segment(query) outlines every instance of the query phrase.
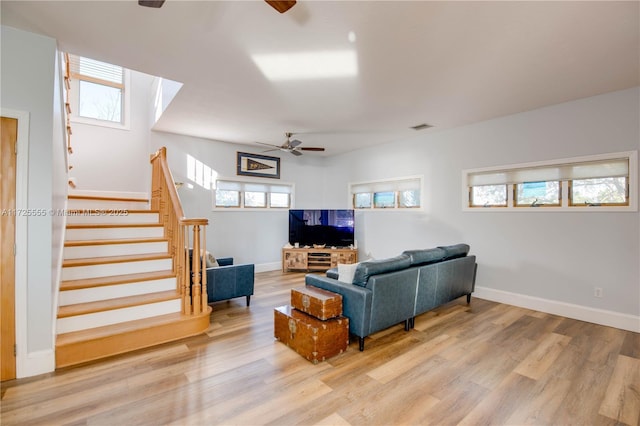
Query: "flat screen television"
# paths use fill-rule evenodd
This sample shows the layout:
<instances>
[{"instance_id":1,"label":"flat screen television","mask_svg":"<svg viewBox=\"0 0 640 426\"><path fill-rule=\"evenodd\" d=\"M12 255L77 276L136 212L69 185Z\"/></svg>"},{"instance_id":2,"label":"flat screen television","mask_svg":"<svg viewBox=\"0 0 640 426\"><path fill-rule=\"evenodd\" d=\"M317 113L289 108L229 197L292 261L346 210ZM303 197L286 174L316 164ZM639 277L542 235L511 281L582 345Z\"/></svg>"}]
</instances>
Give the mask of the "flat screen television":
<instances>
[{"instance_id":1,"label":"flat screen television","mask_svg":"<svg viewBox=\"0 0 640 426\"><path fill-rule=\"evenodd\" d=\"M326 247L345 247L354 244L354 210L350 209L337 210L315 209L293 209L289 211L289 242L293 245L298 242L301 246L326 245Z\"/></svg>"}]
</instances>

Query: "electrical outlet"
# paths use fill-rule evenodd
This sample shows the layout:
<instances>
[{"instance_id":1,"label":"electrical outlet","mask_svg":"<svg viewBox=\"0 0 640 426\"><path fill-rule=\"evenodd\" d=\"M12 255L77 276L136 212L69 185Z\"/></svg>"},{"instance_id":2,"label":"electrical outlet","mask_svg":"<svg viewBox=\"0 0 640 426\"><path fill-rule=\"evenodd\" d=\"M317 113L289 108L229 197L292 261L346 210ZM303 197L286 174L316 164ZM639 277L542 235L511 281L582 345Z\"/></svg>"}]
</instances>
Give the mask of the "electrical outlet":
<instances>
[{"instance_id":1,"label":"electrical outlet","mask_svg":"<svg viewBox=\"0 0 640 426\"><path fill-rule=\"evenodd\" d=\"M603 289L601 288L596 287L595 289L594 287L594 297L601 298L603 297Z\"/></svg>"}]
</instances>

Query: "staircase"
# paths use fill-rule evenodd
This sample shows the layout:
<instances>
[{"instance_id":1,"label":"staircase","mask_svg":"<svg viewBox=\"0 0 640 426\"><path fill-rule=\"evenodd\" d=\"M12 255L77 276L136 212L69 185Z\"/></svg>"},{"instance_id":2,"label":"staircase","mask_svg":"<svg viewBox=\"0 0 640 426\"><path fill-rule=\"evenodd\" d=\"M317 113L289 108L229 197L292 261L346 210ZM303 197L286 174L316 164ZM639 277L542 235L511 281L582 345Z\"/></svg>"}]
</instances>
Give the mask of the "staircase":
<instances>
[{"instance_id":1,"label":"staircase","mask_svg":"<svg viewBox=\"0 0 640 426\"><path fill-rule=\"evenodd\" d=\"M172 221L179 225L171 226L170 202L151 201L157 206L155 210L149 208L150 200L125 198L69 195L68 212L57 321L56 367L63 367L122 353L198 334L208 329L211 308L206 305L206 282L202 283L202 295L199 282L191 286L186 277L191 276L184 254L187 229L190 224L199 243L194 244L194 249L199 251L200 229L203 220L178 218ZM193 271L197 273L201 266L195 261ZM155 195L159 197L160 189L156 188Z\"/></svg>"}]
</instances>

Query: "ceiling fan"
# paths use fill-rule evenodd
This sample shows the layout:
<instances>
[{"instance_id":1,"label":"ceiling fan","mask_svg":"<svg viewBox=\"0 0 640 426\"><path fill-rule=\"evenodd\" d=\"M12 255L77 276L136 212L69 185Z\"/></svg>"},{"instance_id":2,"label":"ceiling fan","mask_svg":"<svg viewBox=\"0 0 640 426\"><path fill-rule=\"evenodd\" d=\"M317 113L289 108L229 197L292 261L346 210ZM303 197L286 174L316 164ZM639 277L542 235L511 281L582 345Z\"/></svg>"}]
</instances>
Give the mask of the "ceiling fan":
<instances>
[{"instance_id":1,"label":"ceiling fan","mask_svg":"<svg viewBox=\"0 0 640 426\"><path fill-rule=\"evenodd\" d=\"M255 142L263 145L270 146L275 148L264 151L265 152L280 150L286 152L288 152L296 156L302 155L302 151L323 151L326 149L322 147L301 147L302 141L295 139L291 140L292 133L287 132L285 135L287 139L283 145L279 146L260 142Z\"/></svg>"},{"instance_id":2,"label":"ceiling fan","mask_svg":"<svg viewBox=\"0 0 640 426\"><path fill-rule=\"evenodd\" d=\"M296 0L281 1L265 0L266 2L280 13L284 13L296 4ZM155 8L160 8L164 4L165 0L138 0L138 5Z\"/></svg>"}]
</instances>

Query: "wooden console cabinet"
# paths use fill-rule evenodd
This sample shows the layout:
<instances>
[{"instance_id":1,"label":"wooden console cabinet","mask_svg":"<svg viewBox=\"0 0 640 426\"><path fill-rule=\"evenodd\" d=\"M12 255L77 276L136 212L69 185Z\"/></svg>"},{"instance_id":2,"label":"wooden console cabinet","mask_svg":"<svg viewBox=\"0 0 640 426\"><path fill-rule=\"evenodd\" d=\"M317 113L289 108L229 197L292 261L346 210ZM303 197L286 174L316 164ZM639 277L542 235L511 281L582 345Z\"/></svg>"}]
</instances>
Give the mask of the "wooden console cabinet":
<instances>
[{"instance_id":1,"label":"wooden console cabinet","mask_svg":"<svg viewBox=\"0 0 640 426\"><path fill-rule=\"evenodd\" d=\"M315 248L282 248L282 268L284 273L293 270L318 271L325 271L338 265L338 263L349 264L356 263L358 258L357 249L341 248L332 249L328 248L319 249Z\"/></svg>"}]
</instances>

